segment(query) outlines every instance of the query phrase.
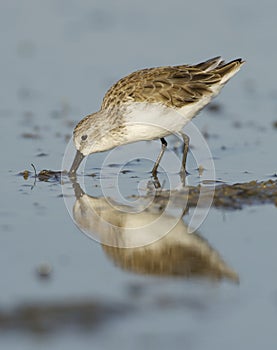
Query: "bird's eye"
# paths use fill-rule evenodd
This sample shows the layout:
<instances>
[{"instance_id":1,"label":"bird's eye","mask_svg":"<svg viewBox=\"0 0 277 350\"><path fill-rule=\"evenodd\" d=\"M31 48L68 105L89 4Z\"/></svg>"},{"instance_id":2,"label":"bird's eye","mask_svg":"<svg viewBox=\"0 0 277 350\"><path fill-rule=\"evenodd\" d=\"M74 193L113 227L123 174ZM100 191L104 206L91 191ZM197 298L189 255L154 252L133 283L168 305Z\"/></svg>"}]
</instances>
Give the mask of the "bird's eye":
<instances>
[{"instance_id":1,"label":"bird's eye","mask_svg":"<svg viewBox=\"0 0 277 350\"><path fill-rule=\"evenodd\" d=\"M87 135L82 135L81 138L82 141L85 141L87 139Z\"/></svg>"}]
</instances>

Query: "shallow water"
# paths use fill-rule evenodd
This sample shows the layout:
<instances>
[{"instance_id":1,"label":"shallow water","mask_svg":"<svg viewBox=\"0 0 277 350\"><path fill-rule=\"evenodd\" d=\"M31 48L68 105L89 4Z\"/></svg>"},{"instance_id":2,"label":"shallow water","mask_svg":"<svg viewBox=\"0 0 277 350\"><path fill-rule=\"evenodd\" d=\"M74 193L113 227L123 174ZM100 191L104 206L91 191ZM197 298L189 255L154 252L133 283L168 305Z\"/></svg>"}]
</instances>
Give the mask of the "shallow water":
<instances>
[{"instance_id":1,"label":"shallow water","mask_svg":"<svg viewBox=\"0 0 277 350\"><path fill-rule=\"evenodd\" d=\"M2 279L0 298L0 345L6 349L64 349L87 348L140 349L147 346L154 349L181 348L248 348L255 349L276 347L276 311L277 303L276 264L276 207L272 204L246 205L240 210L212 208L194 237L186 232L190 211L175 230L187 255L181 255L173 248L177 238L166 241L166 246L172 244L172 255L166 255L161 244L155 251L132 251L131 258L122 251L105 247L84 235L76 226L65 204L61 185L58 180L35 181L32 162L38 172L43 169L62 170L62 159L74 125L83 116L97 109L107 88L119 78L136 69L169 64L192 63L220 54L229 59L242 56L247 62L237 76L229 82L215 102L218 108L204 110L193 122L205 136L214 160L216 181L230 184L255 180L261 181L276 177L275 149L277 130L272 124L277 121L276 84L272 69L276 62L275 33L276 5L275 1L233 3L211 1L196 5L174 0L169 3L116 1L94 2L49 1L43 4L33 0L0 3L1 66L0 71L2 87L0 93L1 147L0 272ZM82 188L84 178L87 195L100 197L106 192L122 205L134 206L134 200L153 192L150 173L151 164L149 160L134 161L124 166L117 183L123 197L114 192L114 182L122 168L121 155L133 160L139 152L154 158L160 149L159 142L143 142L118 148L102 169L108 153L96 154L87 160L85 175L96 174L78 178ZM171 136L168 151L162 164L167 170L158 176L163 189L181 188L178 172L179 149L174 153L173 149L179 142ZM195 187L201 180L194 158L189 153L187 184ZM221 276L217 265L206 264L215 256L215 263L222 262L240 279ZM70 188L69 201L72 206L76 201L71 184L64 175L64 186ZM166 222L181 214L177 205L167 212ZM189 260L197 251L207 263L199 267L200 258ZM149 220L149 216L135 216L127 222ZM20 173L26 169L31 173L26 181ZM151 253L156 260L153 266L147 262ZM197 149L197 142L191 139L192 151ZM102 183L99 173L104 168Z\"/></svg>"}]
</instances>

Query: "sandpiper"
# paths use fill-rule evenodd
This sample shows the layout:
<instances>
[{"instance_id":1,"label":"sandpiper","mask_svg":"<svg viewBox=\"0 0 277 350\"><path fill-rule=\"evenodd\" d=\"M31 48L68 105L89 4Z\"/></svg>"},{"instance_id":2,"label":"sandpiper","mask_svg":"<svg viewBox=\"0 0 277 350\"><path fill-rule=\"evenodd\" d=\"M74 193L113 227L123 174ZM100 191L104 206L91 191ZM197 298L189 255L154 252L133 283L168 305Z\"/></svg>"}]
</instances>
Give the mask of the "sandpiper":
<instances>
[{"instance_id":1,"label":"sandpiper","mask_svg":"<svg viewBox=\"0 0 277 350\"><path fill-rule=\"evenodd\" d=\"M74 130L74 141L77 152L69 173L74 176L83 158L90 154L109 150L117 146L144 140L160 139L162 144L161 150L152 170L152 175L156 176L159 164L167 146L165 137L173 133L181 135L184 141L184 148L181 172L184 172L189 144L189 137L182 132L183 127L205 106L217 95L228 80L238 72L244 61L239 58L227 63L223 61L221 57L216 57L195 65L168 66L139 70L121 79L110 88L104 97L101 108L98 112L88 115L77 124Z\"/></svg>"}]
</instances>

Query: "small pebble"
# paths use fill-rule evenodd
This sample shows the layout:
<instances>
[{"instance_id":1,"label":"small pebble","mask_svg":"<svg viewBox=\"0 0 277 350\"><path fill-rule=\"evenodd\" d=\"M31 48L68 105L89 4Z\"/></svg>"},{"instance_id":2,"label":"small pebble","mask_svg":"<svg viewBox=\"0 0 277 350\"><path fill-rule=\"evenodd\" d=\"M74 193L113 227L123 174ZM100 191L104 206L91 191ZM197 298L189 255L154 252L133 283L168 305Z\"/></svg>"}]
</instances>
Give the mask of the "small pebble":
<instances>
[{"instance_id":1,"label":"small pebble","mask_svg":"<svg viewBox=\"0 0 277 350\"><path fill-rule=\"evenodd\" d=\"M29 178L30 172L27 170L25 170L21 173L25 181L26 180Z\"/></svg>"},{"instance_id":2,"label":"small pebble","mask_svg":"<svg viewBox=\"0 0 277 350\"><path fill-rule=\"evenodd\" d=\"M40 279L47 279L51 276L52 270L52 266L48 263L41 263L37 268L37 274Z\"/></svg>"}]
</instances>

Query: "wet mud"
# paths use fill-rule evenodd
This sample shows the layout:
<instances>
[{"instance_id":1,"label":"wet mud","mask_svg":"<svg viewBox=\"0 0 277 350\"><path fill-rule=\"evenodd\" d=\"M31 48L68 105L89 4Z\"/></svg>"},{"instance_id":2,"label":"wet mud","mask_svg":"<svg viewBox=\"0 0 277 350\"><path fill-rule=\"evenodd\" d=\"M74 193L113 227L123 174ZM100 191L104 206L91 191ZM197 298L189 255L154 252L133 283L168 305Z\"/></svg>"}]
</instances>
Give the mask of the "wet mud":
<instances>
[{"instance_id":1,"label":"wet mud","mask_svg":"<svg viewBox=\"0 0 277 350\"><path fill-rule=\"evenodd\" d=\"M206 187L201 189L201 186L190 186L181 191L174 191L170 194L166 192L160 192L159 196L166 199L173 195L176 201L181 200L186 195L188 207L195 207L197 204L199 199L200 189L203 196L203 191L207 197L211 196L214 190L212 205L217 208L234 209L241 209L246 206L270 203L276 205L277 205L277 180L270 179L265 181L252 181L243 183L229 184L221 184L217 185L213 188Z\"/></svg>"}]
</instances>

